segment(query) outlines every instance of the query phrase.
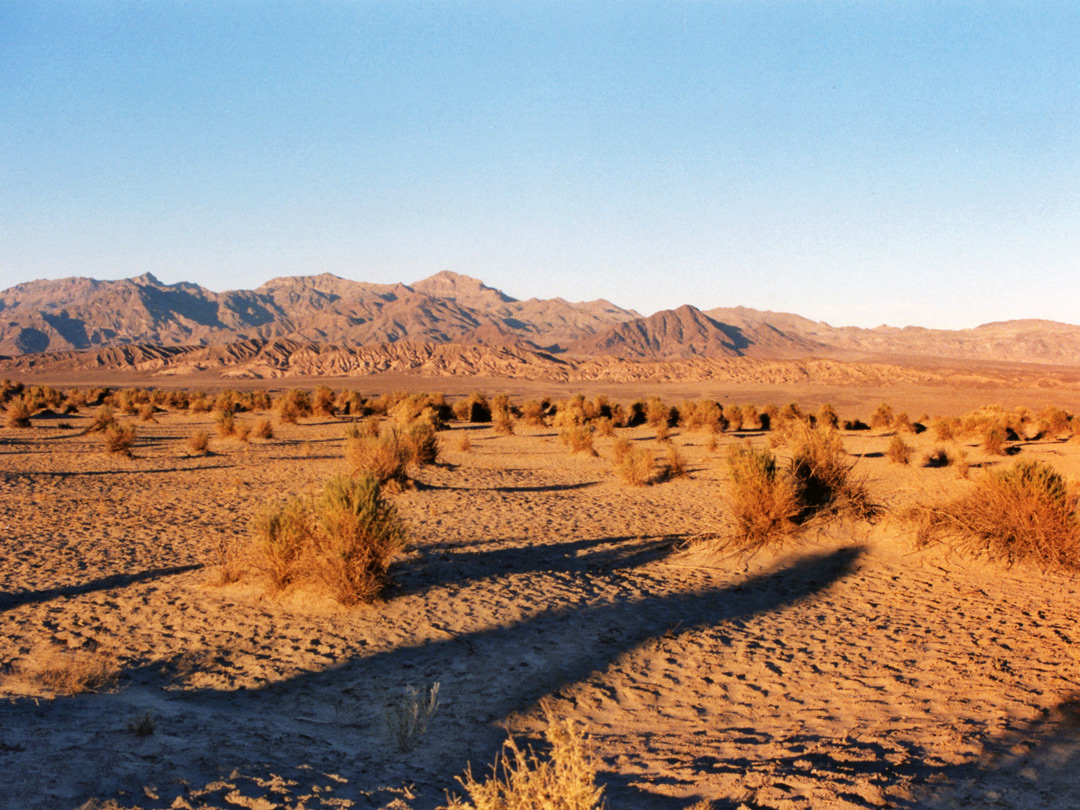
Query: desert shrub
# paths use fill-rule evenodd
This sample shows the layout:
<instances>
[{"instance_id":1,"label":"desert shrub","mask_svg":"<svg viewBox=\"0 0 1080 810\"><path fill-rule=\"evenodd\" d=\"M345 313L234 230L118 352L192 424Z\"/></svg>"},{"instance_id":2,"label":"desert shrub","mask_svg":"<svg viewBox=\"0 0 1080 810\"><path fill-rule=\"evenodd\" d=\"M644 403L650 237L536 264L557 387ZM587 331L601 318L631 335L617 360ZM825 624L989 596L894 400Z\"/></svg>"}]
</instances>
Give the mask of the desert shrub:
<instances>
[{"instance_id":1,"label":"desert shrub","mask_svg":"<svg viewBox=\"0 0 1080 810\"><path fill-rule=\"evenodd\" d=\"M902 464L908 464L913 452L913 448L905 443L899 435L894 435L891 440L887 451L887 455L892 462Z\"/></svg>"},{"instance_id":2,"label":"desert shrub","mask_svg":"<svg viewBox=\"0 0 1080 810\"><path fill-rule=\"evenodd\" d=\"M569 447L573 453L583 452L592 455L596 455L593 440L593 429L591 425L582 424L564 428L559 431L560 440Z\"/></svg>"},{"instance_id":3,"label":"desert shrub","mask_svg":"<svg viewBox=\"0 0 1080 810\"><path fill-rule=\"evenodd\" d=\"M546 403L541 402L534 399L530 399L523 403L521 407L521 417L525 424L532 426L542 426L544 423L544 414L547 407Z\"/></svg>"},{"instance_id":4,"label":"desert shrub","mask_svg":"<svg viewBox=\"0 0 1080 810\"><path fill-rule=\"evenodd\" d=\"M796 520L801 510L791 478L780 471L775 455L767 451L740 444L731 447L727 459L729 478L725 495L732 525L729 531L720 538L724 544L741 551L752 551L769 544L780 544L796 530Z\"/></svg>"},{"instance_id":5,"label":"desert shrub","mask_svg":"<svg viewBox=\"0 0 1080 810\"><path fill-rule=\"evenodd\" d=\"M112 454L127 455L129 456L136 437L136 428L132 425L121 425L115 422L104 429L103 438L106 451Z\"/></svg>"},{"instance_id":6,"label":"desert shrub","mask_svg":"<svg viewBox=\"0 0 1080 810\"><path fill-rule=\"evenodd\" d=\"M835 429L839 428L840 422L839 417L833 406L828 403L821 405L817 413L816 418L818 425Z\"/></svg>"},{"instance_id":7,"label":"desert shrub","mask_svg":"<svg viewBox=\"0 0 1080 810\"><path fill-rule=\"evenodd\" d=\"M36 650L26 659L17 663L3 680L10 680L42 688L53 694L67 696L100 691L114 687L119 677L120 670L114 653L95 645L88 648L75 650L54 646L44 650Z\"/></svg>"},{"instance_id":8,"label":"desert shrub","mask_svg":"<svg viewBox=\"0 0 1080 810\"><path fill-rule=\"evenodd\" d=\"M734 431L738 431L742 430L746 421L747 413L742 407L735 405L729 405L723 409L723 416L727 424L727 429ZM753 418L756 422L756 411Z\"/></svg>"},{"instance_id":9,"label":"desert shrub","mask_svg":"<svg viewBox=\"0 0 1080 810\"><path fill-rule=\"evenodd\" d=\"M893 420L893 428L898 432L913 434L917 432L915 427L912 423L906 411L897 414Z\"/></svg>"},{"instance_id":10,"label":"desert shrub","mask_svg":"<svg viewBox=\"0 0 1080 810\"><path fill-rule=\"evenodd\" d=\"M1036 461L1017 461L1008 469L985 472L963 496L941 504L916 508L909 517L915 522L917 542L921 547L944 541L964 551L980 554L1011 564L1022 560L1034 562L1047 568L1080 569L1080 516L1077 511L1077 497L1059 473L1048 464Z\"/></svg>"},{"instance_id":11,"label":"desert shrub","mask_svg":"<svg viewBox=\"0 0 1080 810\"><path fill-rule=\"evenodd\" d=\"M596 784L597 768L586 751L586 739L569 720L557 722L550 710L546 710L548 723L545 735L551 749L550 759L543 761L532 749L522 750L512 738L507 741L492 768L491 776L482 783L474 779L471 770L457 780L469 798L451 797L444 810L602 810L602 787Z\"/></svg>"},{"instance_id":12,"label":"desert shrub","mask_svg":"<svg viewBox=\"0 0 1080 810\"><path fill-rule=\"evenodd\" d=\"M294 424L301 418L310 416L312 412L310 397L308 392L298 389L293 389L280 396L277 402L278 417L281 422L287 424Z\"/></svg>"},{"instance_id":13,"label":"desert shrub","mask_svg":"<svg viewBox=\"0 0 1080 810\"><path fill-rule=\"evenodd\" d=\"M236 422L234 429L234 434L237 439L242 442L247 443L250 441L250 436L252 432L252 426L245 422Z\"/></svg>"},{"instance_id":14,"label":"desert shrub","mask_svg":"<svg viewBox=\"0 0 1080 810\"><path fill-rule=\"evenodd\" d=\"M438 461L439 446L435 427L426 419L419 419L406 426L404 433L404 439L411 450L411 462L419 466L425 466L434 464Z\"/></svg>"},{"instance_id":15,"label":"desert shrub","mask_svg":"<svg viewBox=\"0 0 1080 810\"><path fill-rule=\"evenodd\" d=\"M953 417L939 417L931 422L930 426L935 440L940 441L949 441L954 439L959 428L960 424L959 420Z\"/></svg>"},{"instance_id":16,"label":"desert shrub","mask_svg":"<svg viewBox=\"0 0 1080 810\"><path fill-rule=\"evenodd\" d=\"M706 449L709 453L718 451L719 446L719 439L717 433L711 433L706 444Z\"/></svg>"},{"instance_id":17,"label":"desert shrub","mask_svg":"<svg viewBox=\"0 0 1080 810\"><path fill-rule=\"evenodd\" d=\"M156 418L157 408L151 403L144 403L139 410L139 416L142 422L155 422Z\"/></svg>"},{"instance_id":18,"label":"desert shrub","mask_svg":"<svg viewBox=\"0 0 1080 810\"><path fill-rule=\"evenodd\" d=\"M843 512L864 518L872 517L877 510L864 483L852 474L853 465L847 458L841 435L833 429L819 427L814 428L801 422L789 439L789 447L792 453L791 470L796 495L802 507L801 518L806 518L823 511L835 513Z\"/></svg>"},{"instance_id":19,"label":"desert shrub","mask_svg":"<svg viewBox=\"0 0 1080 810\"><path fill-rule=\"evenodd\" d=\"M634 444L626 437L620 437L612 444L613 458L617 465L629 453Z\"/></svg>"},{"instance_id":20,"label":"desert shrub","mask_svg":"<svg viewBox=\"0 0 1080 810\"><path fill-rule=\"evenodd\" d=\"M594 421L595 432L597 436L606 437L610 437L614 436L614 420L610 417L599 417Z\"/></svg>"},{"instance_id":21,"label":"desert shrub","mask_svg":"<svg viewBox=\"0 0 1080 810\"><path fill-rule=\"evenodd\" d=\"M199 455L204 455L209 453L209 434L203 430L197 430L188 437L187 442L189 450L192 454Z\"/></svg>"},{"instance_id":22,"label":"desert shrub","mask_svg":"<svg viewBox=\"0 0 1080 810\"><path fill-rule=\"evenodd\" d=\"M500 435L513 435L514 431L512 416L508 410L497 410L493 418L495 432Z\"/></svg>"},{"instance_id":23,"label":"desert shrub","mask_svg":"<svg viewBox=\"0 0 1080 810\"><path fill-rule=\"evenodd\" d=\"M14 399L8 404L6 416L6 425L10 428L27 428L31 426L31 410L23 398Z\"/></svg>"},{"instance_id":24,"label":"desert shrub","mask_svg":"<svg viewBox=\"0 0 1080 810\"><path fill-rule=\"evenodd\" d=\"M252 433L256 438L265 439L272 439L274 435L273 427L271 421L267 418L263 417L256 420Z\"/></svg>"},{"instance_id":25,"label":"desert shrub","mask_svg":"<svg viewBox=\"0 0 1080 810\"><path fill-rule=\"evenodd\" d=\"M459 421L467 421L471 423L486 423L491 421L491 409L489 403L482 393L475 392L467 398L456 401L452 408L453 415Z\"/></svg>"},{"instance_id":26,"label":"desert shrub","mask_svg":"<svg viewBox=\"0 0 1080 810\"><path fill-rule=\"evenodd\" d=\"M458 451L467 453L471 451L471 441L468 433L463 432L458 442Z\"/></svg>"},{"instance_id":27,"label":"desert shrub","mask_svg":"<svg viewBox=\"0 0 1080 810\"><path fill-rule=\"evenodd\" d=\"M1040 413L1040 423L1045 425L1044 432L1053 437L1059 437L1070 432L1070 417L1067 412L1059 408L1053 406L1049 406Z\"/></svg>"},{"instance_id":28,"label":"desert shrub","mask_svg":"<svg viewBox=\"0 0 1080 810\"><path fill-rule=\"evenodd\" d=\"M236 425L234 413L231 409L218 411L215 418L217 434L222 438L226 438L235 434Z\"/></svg>"},{"instance_id":29,"label":"desert shrub","mask_svg":"<svg viewBox=\"0 0 1080 810\"><path fill-rule=\"evenodd\" d=\"M624 424L625 427L636 427L646 423L646 407L644 402L640 401L636 401L631 403L626 413Z\"/></svg>"},{"instance_id":30,"label":"desert shrub","mask_svg":"<svg viewBox=\"0 0 1080 810\"><path fill-rule=\"evenodd\" d=\"M872 415L870 421L870 427L873 429L886 429L892 426L894 418L892 408L886 403L881 403Z\"/></svg>"},{"instance_id":31,"label":"desert shrub","mask_svg":"<svg viewBox=\"0 0 1080 810\"><path fill-rule=\"evenodd\" d=\"M314 527L313 511L309 499L299 495L267 507L256 516L253 525L253 538L252 559L256 569L263 574L272 590L280 590L292 583L299 570L302 557L309 546Z\"/></svg>"},{"instance_id":32,"label":"desert shrub","mask_svg":"<svg viewBox=\"0 0 1080 810\"><path fill-rule=\"evenodd\" d=\"M197 392L191 395L188 402L188 408L191 413L205 413L210 412L213 408L213 401L203 393Z\"/></svg>"},{"instance_id":33,"label":"desert shrub","mask_svg":"<svg viewBox=\"0 0 1080 810\"><path fill-rule=\"evenodd\" d=\"M380 483L372 474L358 477L340 476L328 481L316 506L317 528L312 539L312 572L326 587L337 601L345 605L373 601L383 590L388 582L388 570L391 559L406 545L406 531L395 505L383 497Z\"/></svg>"},{"instance_id":34,"label":"desert shrub","mask_svg":"<svg viewBox=\"0 0 1080 810\"><path fill-rule=\"evenodd\" d=\"M942 447L936 447L926 454L923 461L923 466L930 468L937 468L949 466L953 460L948 451Z\"/></svg>"},{"instance_id":35,"label":"desert shrub","mask_svg":"<svg viewBox=\"0 0 1080 810\"><path fill-rule=\"evenodd\" d=\"M666 426L670 426L672 411L663 401L658 398L654 397L647 400L645 413L647 422L651 427L658 428L662 423Z\"/></svg>"},{"instance_id":36,"label":"desert shrub","mask_svg":"<svg viewBox=\"0 0 1080 810\"><path fill-rule=\"evenodd\" d=\"M346 439L345 448L346 459L357 474L371 474L382 484L392 484L397 487L404 486L407 481L407 468L413 460L415 448L395 425L387 425L378 436L360 436Z\"/></svg>"},{"instance_id":37,"label":"desert shrub","mask_svg":"<svg viewBox=\"0 0 1080 810\"><path fill-rule=\"evenodd\" d=\"M386 711L386 720L388 736L400 751L409 752L415 749L416 745L425 732L432 717L439 707L438 696L440 683L435 682L425 689L421 690L413 686L406 686L398 700L389 702Z\"/></svg>"},{"instance_id":38,"label":"desert shrub","mask_svg":"<svg viewBox=\"0 0 1080 810\"><path fill-rule=\"evenodd\" d=\"M631 486L643 486L649 483L652 479L655 466L655 460L652 452L645 447L631 445L628 441L625 449L619 448L617 443L615 458L615 469L621 479Z\"/></svg>"},{"instance_id":39,"label":"desert shrub","mask_svg":"<svg viewBox=\"0 0 1080 810\"><path fill-rule=\"evenodd\" d=\"M343 414L355 417L365 415L367 410L365 406L365 399L357 390L346 390L338 394L336 402L336 406L338 411Z\"/></svg>"},{"instance_id":40,"label":"desert shrub","mask_svg":"<svg viewBox=\"0 0 1080 810\"><path fill-rule=\"evenodd\" d=\"M1006 430L1002 425L994 423L986 423L982 426L981 433L982 445L984 450L988 453L995 455L1004 455L1006 451Z\"/></svg>"},{"instance_id":41,"label":"desert shrub","mask_svg":"<svg viewBox=\"0 0 1080 810\"><path fill-rule=\"evenodd\" d=\"M326 386L318 386L315 390L312 400L312 409L315 414L331 417L335 416L337 412L337 407L335 403L335 395L332 389Z\"/></svg>"},{"instance_id":42,"label":"desert shrub","mask_svg":"<svg viewBox=\"0 0 1080 810\"><path fill-rule=\"evenodd\" d=\"M666 421L662 421L656 425L656 440L659 442L664 443L670 440L670 429Z\"/></svg>"},{"instance_id":43,"label":"desert shrub","mask_svg":"<svg viewBox=\"0 0 1080 810\"><path fill-rule=\"evenodd\" d=\"M674 443L669 443L666 448L666 457L659 477L665 480L673 480L679 478L689 477L689 471L685 460Z\"/></svg>"},{"instance_id":44,"label":"desert shrub","mask_svg":"<svg viewBox=\"0 0 1080 810\"><path fill-rule=\"evenodd\" d=\"M116 423L113 409L107 405L101 405L95 412L92 422L88 428L88 432L100 432L105 430Z\"/></svg>"},{"instance_id":45,"label":"desert shrub","mask_svg":"<svg viewBox=\"0 0 1080 810\"><path fill-rule=\"evenodd\" d=\"M870 429L870 426L858 419L852 420L844 420L842 424L843 430L848 431L865 431Z\"/></svg>"}]
</instances>

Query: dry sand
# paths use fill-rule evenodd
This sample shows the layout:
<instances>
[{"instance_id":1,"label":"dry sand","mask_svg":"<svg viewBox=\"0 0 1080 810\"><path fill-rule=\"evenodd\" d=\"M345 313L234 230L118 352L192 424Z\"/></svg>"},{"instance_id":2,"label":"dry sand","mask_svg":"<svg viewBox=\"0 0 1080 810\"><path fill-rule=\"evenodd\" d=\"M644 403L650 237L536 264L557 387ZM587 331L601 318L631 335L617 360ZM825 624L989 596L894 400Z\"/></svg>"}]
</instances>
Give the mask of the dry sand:
<instances>
[{"instance_id":1,"label":"dry sand","mask_svg":"<svg viewBox=\"0 0 1080 810\"><path fill-rule=\"evenodd\" d=\"M0 662L7 676L0 687L0 806L14 808L74 808L91 799L147 808L435 808L468 764L483 772L510 730L531 742L541 736L544 701L588 733L611 810L683 809L702 797L722 808L1004 807L1076 808L1080 797L1072 769L1080 764L1080 669L1074 641L1080 616L1076 578L916 551L900 525L835 522L777 553L725 560L678 547L721 520L722 455L705 450L705 435L672 431L692 468L692 478L638 489L627 487L611 472L611 439L598 439L599 458L570 455L550 428L520 428L515 436L497 436L490 428L456 424L443 438L443 465L419 472L420 487L396 497L412 533L409 551L394 565L395 586L382 604L349 610L301 593L269 598L254 582L217 586L208 565L221 538L246 537L250 518L267 501L314 488L345 467L340 420L308 419L267 441L212 440L213 456L187 457L186 438L197 428L213 429L210 416L167 413L144 425L132 459L105 455L99 435L79 435L87 416L38 421L28 430L0 429ZM846 446L890 514L917 500L968 486L954 470L899 466L882 457L888 434L845 433ZM115 689L54 699L12 671L50 645L98 649L116 657L123 671ZM438 681L441 706L413 752L403 752L387 737L386 711L409 685L420 689ZM1024 443L1022 456L1050 460L1067 476L1080 479L1080 447L1075 443ZM128 726L149 712L155 732L139 737ZM649 428L619 432L656 449ZM1008 463L968 448L975 464ZM933 444L926 434L910 440L924 450ZM473 450L455 450L467 430Z\"/></svg>"}]
</instances>

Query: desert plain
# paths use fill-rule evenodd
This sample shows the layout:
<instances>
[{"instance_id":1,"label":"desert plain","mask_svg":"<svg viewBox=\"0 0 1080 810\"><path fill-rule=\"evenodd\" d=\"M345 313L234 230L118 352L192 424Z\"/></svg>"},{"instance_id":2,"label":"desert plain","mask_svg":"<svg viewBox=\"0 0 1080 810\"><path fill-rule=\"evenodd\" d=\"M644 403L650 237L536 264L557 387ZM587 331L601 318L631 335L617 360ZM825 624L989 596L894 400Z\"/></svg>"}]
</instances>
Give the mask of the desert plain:
<instances>
[{"instance_id":1,"label":"desert plain","mask_svg":"<svg viewBox=\"0 0 1080 810\"><path fill-rule=\"evenodd\" d=\"M508 735L544 754L545 716L568 720L583 732L610 810L978 807L1073 808L1080 806L1080 681L1076 574L982 559L944 547L918 548L902 515L912 505L965 492L981 474L1023 459L1045 460L1069 480L1080 480L1080 443L1063 435L1017 436L1007 456L985 451L975 436L939 441L931 431L903 436L913 449L911 464L889 460L895 428L841 431L852 469L882 507L874 520L820 520L780 545L741 555L701 542L725 523L726 447L744 442L768 449L770 431L669 431L690 475L637 487L613 471L613 444L621 437L663 459L665 450L648 424L594 437L595 454L570 452L553 425L516 423L508 436L488 424L453 420L439 435L439 461L411 472L412 485L391 496L407 526L408 545L390 566L391 585L376 603L348 607L303 588L272 592L251 575L222 584L216 550L249 540L253 519L268 503L320 488L330 476L350 472L343 447L350 416L313 415L287 425L268 413L238 413L238 422L273 419L272 439L218 437L213 413L164 408L150 421L117 413L138 431L130 456L104 452L101 434L88 432L95 409L33 416L29 428L0 427L0 806L15 808L371 808L431 810L444 804L467 768L484 777ZM459 396L476 389L513 398L606 394L614 402L659 395L672 405L689 396L762 407L796 402L808 413L831 401L842 419L868 420L881 401L912 417L958 415L983 405L1077 408L1075 385L813 387L709 384L599 386L389 377L318 381L371 396L404 387ZM109 663L110 677L99 687L66 696L33 677L35 662L82 655ZM402 741L392 721L410 695L429 696L437 683L437 707L422 732ZM940 446L965 454L970 468L923 466L922 459ZM211 435L208 455L193 453L188 438L201 429ZM125 378L121 385L159 386L161 380Z\"/></svg>"}]
</instances>

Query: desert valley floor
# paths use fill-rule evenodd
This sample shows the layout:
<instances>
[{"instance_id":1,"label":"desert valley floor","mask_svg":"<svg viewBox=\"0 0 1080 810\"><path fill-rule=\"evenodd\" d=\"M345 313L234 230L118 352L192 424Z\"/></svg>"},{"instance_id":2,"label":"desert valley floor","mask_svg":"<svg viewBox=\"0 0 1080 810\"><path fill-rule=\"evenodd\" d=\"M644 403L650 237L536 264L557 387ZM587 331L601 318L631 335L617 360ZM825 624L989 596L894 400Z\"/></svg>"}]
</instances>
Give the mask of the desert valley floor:
<instances>
[{"instance_id":1,"label":"desert valley floor","mask_svg":"<svg viewBox=\"0 0 1080 810\"><path fill-rule=\"evenodd\" d=\"M131 458L106 454L84 411L34 422L29 429L0 428L0 806L27 810L95 806L158 808L436 808L468 765L484 774L508 733L535 746L543 740L544 708L586 732L610 810L681 810L705 799L715 808L806 808L943 807L1076 808L1080 803L1075 768L1080 767L1080 582L1068 575L974 560L940 549L918 550L898 516L908 505L970 486L953 467L926 468L917 459L936 444L928 432L911 438L917 461L895 465L884 455L892 431L844 432L845 448L885 511L877 521L828 521L779 550L742 558L703 551L691 542L723 522L724 446L746 440L766 446L767 433L721 434L718 449L707 449L707 434L674 427L671 437L689 463L690 478L631 488L612 472L611 438L596 438L597 456L570 453L551 427L516 426L514 435L498 435L490 425L455 422L440 435L441 463L416 471L416 486L393 497L409 527L409 548L392 565L393 586L379 604L350 608L300 592L269 596L253 581L216 585L213 550L225 540L247 538L253 514L271 501L316 488L346 467L341 418L315 417L276 427L272 440L211 439L211 455L191 455L186 439L199 428L213 432L213 415L167 411L142 424ZM55 647L107 652L122 670L115 686L76 696L53 696L14 675L20 662ZM387 715L408 687L425 690L436 682L440 706L411 751L402 751L387 732ZM1080 443L1046 440L1018 442L1019 457L1047 460L1072 481L1080 478ZM973 470L1012 463L963 439ZM616 431L662 456L653 428L643 426ZM140 717L152 723L152 734L134 733Z\"/></svg>"}]
</instances>

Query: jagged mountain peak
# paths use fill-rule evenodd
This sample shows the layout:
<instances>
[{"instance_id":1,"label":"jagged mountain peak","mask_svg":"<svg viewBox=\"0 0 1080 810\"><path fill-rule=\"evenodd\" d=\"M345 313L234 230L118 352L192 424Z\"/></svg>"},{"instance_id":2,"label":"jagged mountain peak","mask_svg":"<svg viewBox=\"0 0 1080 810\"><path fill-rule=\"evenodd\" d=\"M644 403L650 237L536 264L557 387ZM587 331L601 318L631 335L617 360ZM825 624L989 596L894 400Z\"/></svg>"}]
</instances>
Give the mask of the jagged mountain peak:
<instances>
[{"instance_id":1,"label":"jagged mountain peak","mask_svg":"<svg viewBox=\"0 0 1080 810\"><path fill-rule=\"evenodd\" d=\"M429 277L408 285L415 290L436 297L467 303L474 302L515 303L517 299L511 297L499 290L488 286L479 279L447 270L442 270Z\"/></svg>"}]
</instances>

